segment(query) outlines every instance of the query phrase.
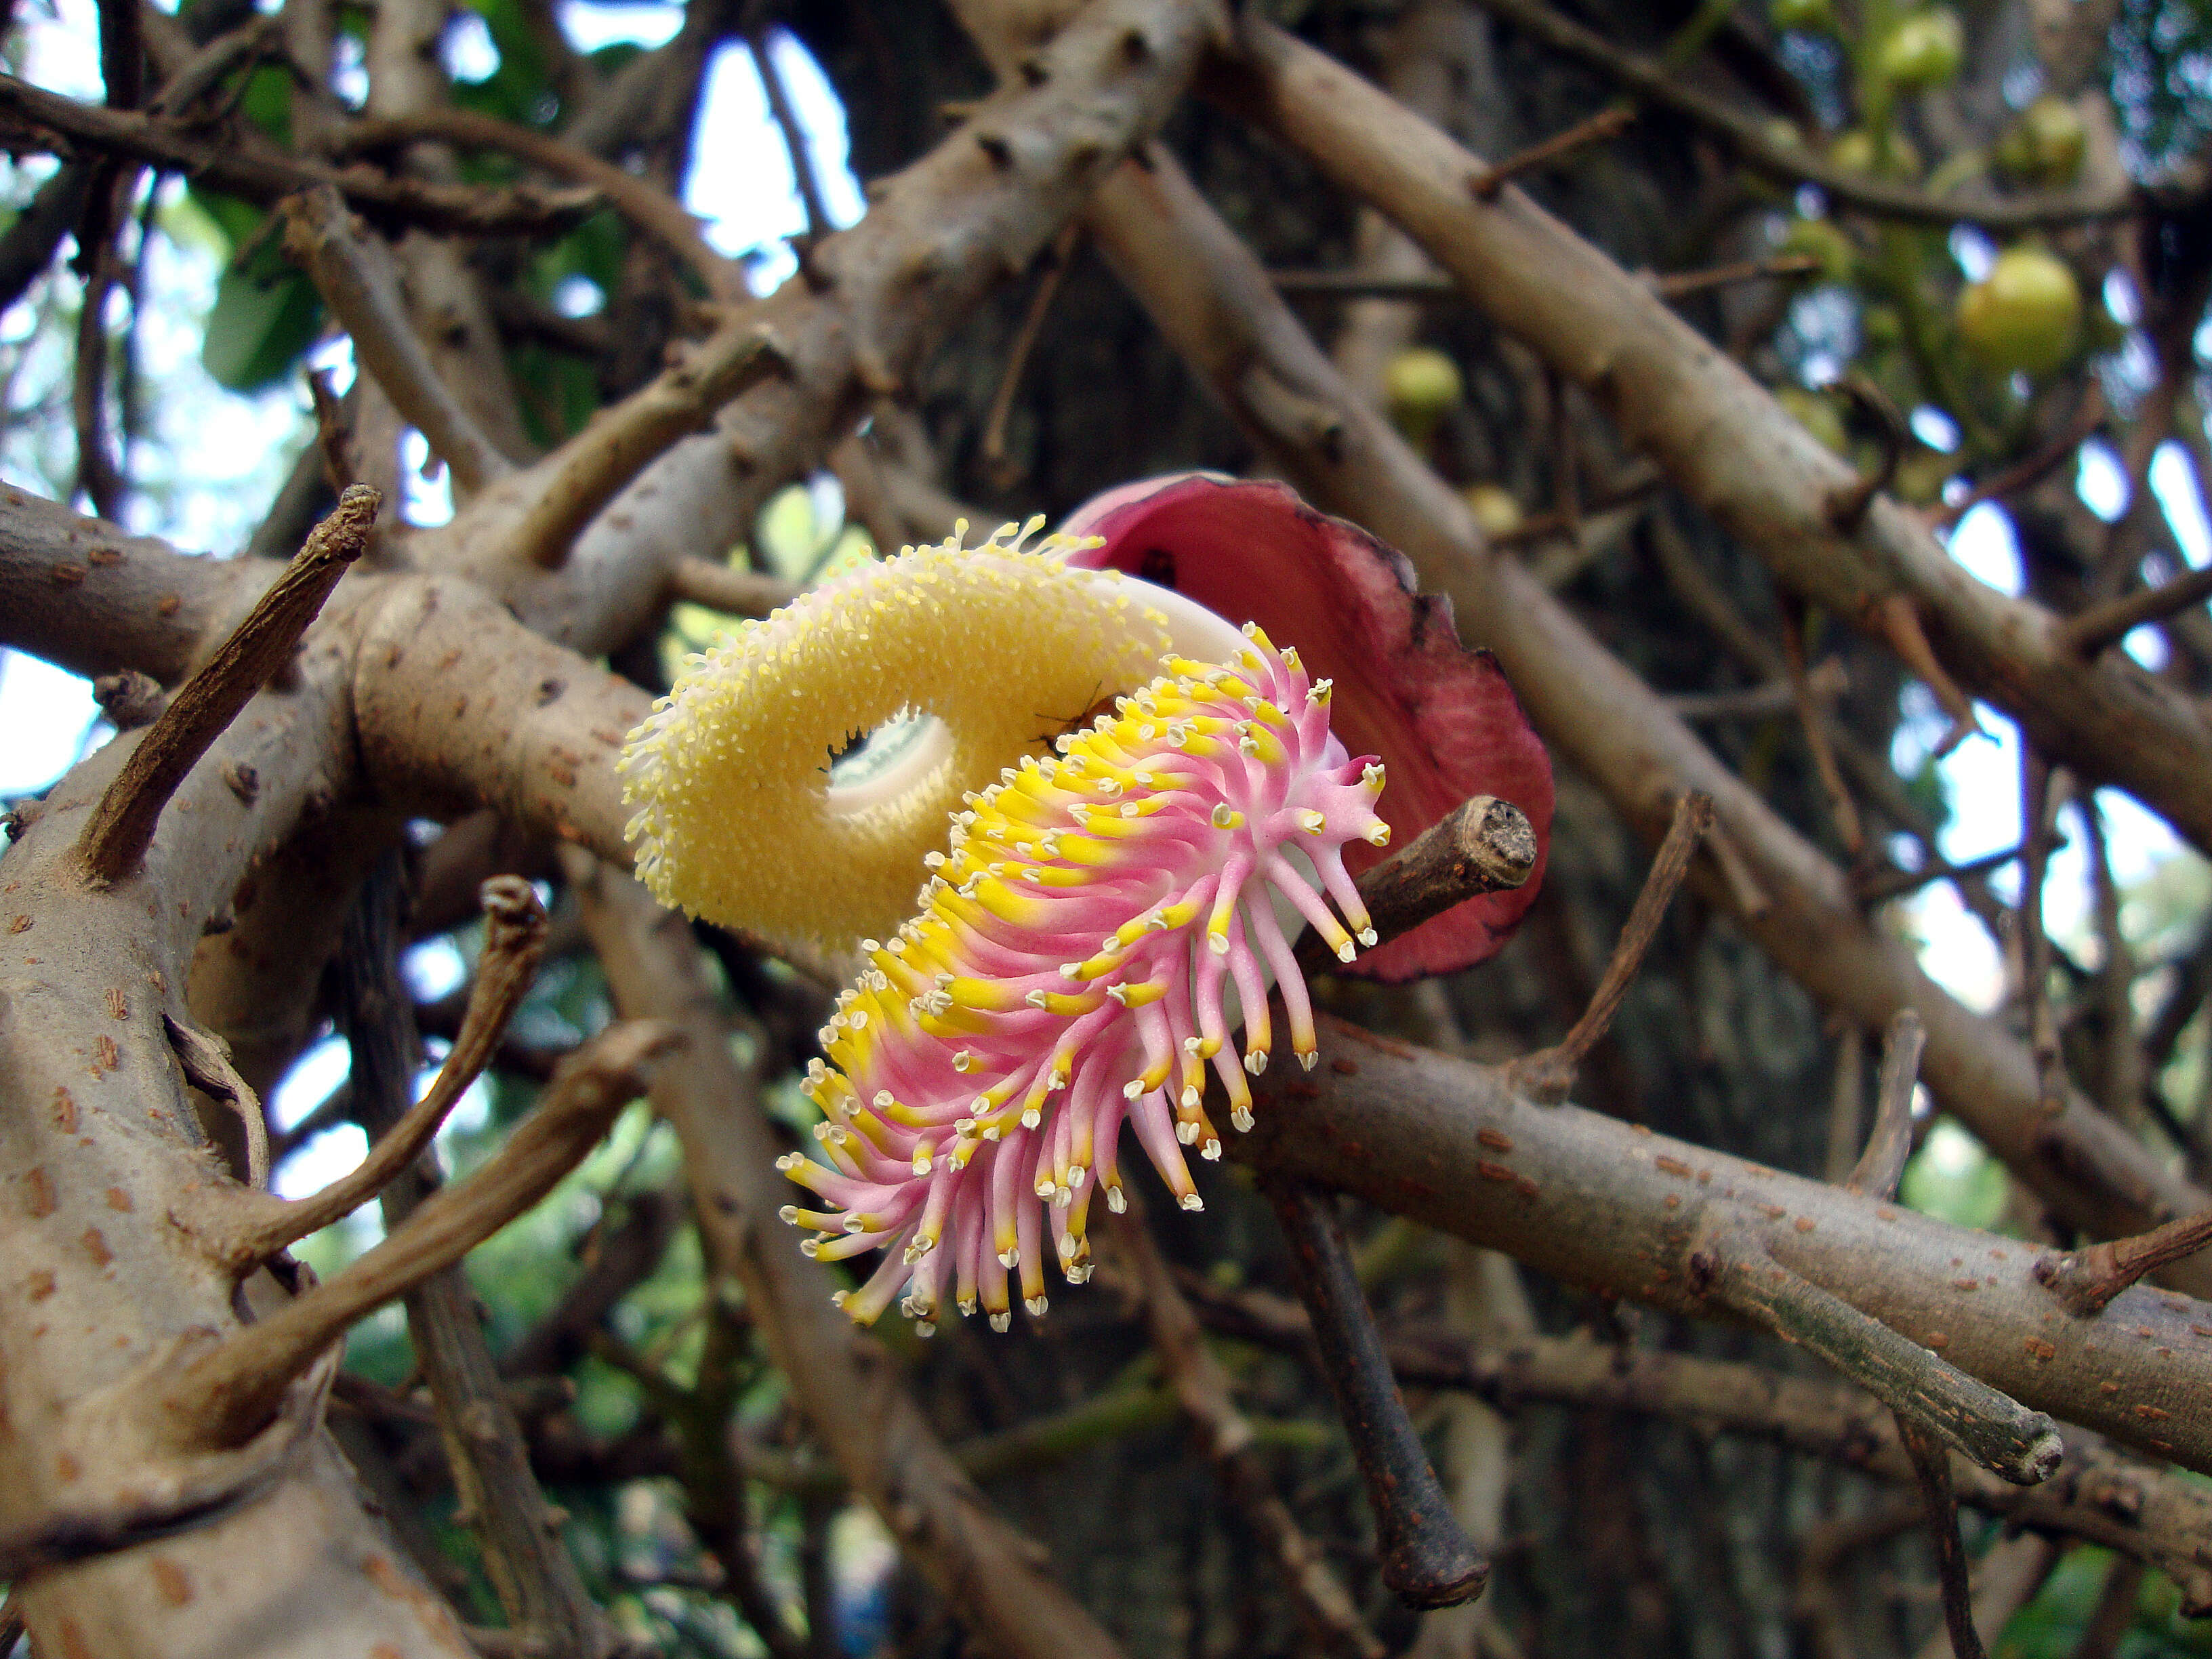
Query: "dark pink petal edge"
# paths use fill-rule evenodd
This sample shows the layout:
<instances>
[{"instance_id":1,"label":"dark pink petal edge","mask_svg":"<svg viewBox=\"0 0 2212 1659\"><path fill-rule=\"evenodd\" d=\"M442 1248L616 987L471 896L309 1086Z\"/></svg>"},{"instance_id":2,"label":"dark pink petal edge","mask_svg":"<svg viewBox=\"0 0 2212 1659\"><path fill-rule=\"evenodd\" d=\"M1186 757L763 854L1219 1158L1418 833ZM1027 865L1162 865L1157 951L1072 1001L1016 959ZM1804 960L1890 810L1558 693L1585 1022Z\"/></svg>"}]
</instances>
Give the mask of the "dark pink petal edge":
<instances>
[{"instance_id":1,"label":"dark pink petal edge","mask_svg":"<svg viewBox=\"0 0 2212 1659\"><path fill-rule=\"evenodd\" d=\"M1103 545L1074 556L1072 563L1120 569L1180 592L1234 623L1257 622L1278 647L1295 646L1310 673L1334 680L1332 726L1352 755L1376 754L1387 766L1387 787L1378 806L1401 848L1472 794L1489 793L1519 806L1536 829L1540 850L1534 873L1521 890L1472 899L1389 945L1363 954L1346 972L1391 984L1457 970L1490 957L1507 941L1536 895L1547 861L1554 793L1548 757L1491 653L1461 647L1448 598L1419 593L1407 559L1356 526L1318 513L1281 484L1189 473L1121 487L1085 503L1061 528L1068 534L1103 538ZM1345 851L1355 874L1388 854L1355 842Z\"/></svg>"}]
</instances>

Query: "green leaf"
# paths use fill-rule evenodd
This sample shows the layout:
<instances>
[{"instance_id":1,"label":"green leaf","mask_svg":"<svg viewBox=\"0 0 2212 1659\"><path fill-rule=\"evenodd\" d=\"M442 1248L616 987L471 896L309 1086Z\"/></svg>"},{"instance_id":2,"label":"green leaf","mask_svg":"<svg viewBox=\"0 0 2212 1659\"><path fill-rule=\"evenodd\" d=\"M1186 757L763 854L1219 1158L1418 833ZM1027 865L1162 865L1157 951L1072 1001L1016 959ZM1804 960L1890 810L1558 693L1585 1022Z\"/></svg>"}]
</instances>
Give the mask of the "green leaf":
<instances>
[{"instance_id":1,"label":"green leaf","mask_svg":"<svg viewBox=\"0 0 2212 1659\"><path fill-rule=\"evenodd\" d=\"M202 360L210 376L228 390L243 392L260 390L283 377L314 340L321 321L321 301L305 276L292 273L270 281L235 270L226 270L219 282L215 305L208 316Z\"/></svg>"}]
</instances>

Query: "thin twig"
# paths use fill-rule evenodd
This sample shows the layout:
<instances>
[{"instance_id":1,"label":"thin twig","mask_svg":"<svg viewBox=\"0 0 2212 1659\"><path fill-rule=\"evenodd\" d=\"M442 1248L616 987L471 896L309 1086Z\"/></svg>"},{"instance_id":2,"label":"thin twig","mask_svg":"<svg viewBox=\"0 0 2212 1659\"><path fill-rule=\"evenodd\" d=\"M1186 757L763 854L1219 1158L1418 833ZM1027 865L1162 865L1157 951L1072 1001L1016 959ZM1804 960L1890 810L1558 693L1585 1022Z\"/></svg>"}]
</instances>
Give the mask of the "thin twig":
<instances>
[{"instance_id":1,"label":"thin twig","mask_svg":"<svg viewBox=\"0 0 2212 1659\"><path fill-rule=\"evenodd\" d=\"M109 344L106 319L107 302L113 288L114 253L103 247L92 260L81 299L72 378L71 409L78 454L76 486L100 517L114 521L120 519L125 485L110 447L106 411Z\"/></svg>"},{"instance_id":2,"label":"thin twig","mask_svg":"<svg viewBox=\"0 0 2212 1659\"><path fill-rule=\"evenodd\" d=\"M2121 1240L2100 1242L2077 1251L2041 1257L2033 1268L2034 1274L2076 1317L2094 1318L2123 1291L2156 1270L2212 1247L2212 1209L2198 1214L2172 1220L2148 1233Z\"/></svg>"},{"instance_id":3,"label":"thin twig","mask_svg":"<svg viewBox=\"0 0 2212 1659\"><path fill-rule=\"evenodd\" d=\"M810 246L834 229L814 165L811 149L772 53L769 29L757 27L747 33L746 39L772 117L783 140L806 218L805 241Z\"/></svg>"},{"instance_id":4,"label":"thin twig","mask_svg":"<svg viewBox=\"0 0 2212 1659\"><path fill-rule=\"evenodd\" d=\"M1670 695L1665 700L1668 707L1685 720L1698 721L1763 718L1796 710L1799 705L1798 687L1786 675L1782 678L1736 690ZM1804 687L1814 701L1816 710L1825 714L1825 705L1850 689L1848 672L1839 659L1826 658L1807 672Z\"/></svg>"},{"instance_id":5,"label":"thin twig","mask_svg":"<svg viewBox=\"0 0 2212 1659\"><path fill-rule=\"evenodd\" d=\"M170 702L108 787L79 838L76 854L88 881L104 885L135 873L152 838L162 809L183 778L251 698L289 661L299 640L352 561L365 549L381 497L372 488L352 486L234 633Z\"/></svg>"},{"instance_id":6,"label":"thin twig","mask_svg":"<svg viewBox=\"0 0 2212 1659\"><path fill-rule=\"evenodd\" d=\"M672 564L667 576L670 597L728 614L763 618L793 600L801 590L785 579L763 573L739 569L693 556L683 556Z\"/></svg>"},{"instance_id":7,"label":"thin twig","mask_svg":"<svg viewBox=\"0 0 2212 1659\"><path fill-rule=\"evenodd\" d=\"M1319 1646L1329 1652L1365 1659L1380 1659L1385 1650L1361 1618L1356 1603L1328 1564L1324 1553L1300 1528L1253 1449L1253 1428L1236 1405L1228 1374L1208 1345L1201 1328L1149 1231L1139 1207L1110 1218L1115 1247L1130 1274L1161 1370L1228 1492L1278 1565L1297 1613Z\"/></svg>"},{"instance_id":8,"label":"thin twig","mask_svg":"<svg viewBox=\"0 0 2212 1659\"><path fill-rule=\"evenodd\" d=\"M464 146L500 150L534 167L592 189L678 264L697 277L710 300L724 305L741 305L752 299L740 265L716 252L704 239L698 222L679 202L648 181L556 137L512 124L480 112L449 107L419 110L405 115L358 123L346 129L338 143L340 155L396 149L422 139L437 139Z\"/></svg>"},{"instance_id":9,"label":"thin twig","mask_svg":"<svg viewBox=\"0 0 2212 1659\"><path fill-rule=\"evenodd\" d=\"M307 1198L217 1210L214 1224L201 1227L204 1248L234 1270L243 1270L349 1213L387 1187L428 1148L450 1111L494 1057L507 1024L534 981L544 951L547 915L530 882L512 875L491 878L482 887L486 935L461 1024L437 1075L422 1097L381 1133L361 1164Z\"/></svg>"},{"instance_id":10,"label":"thin twig","mask_svg":"<svg viewBox=\"0 0 2212 1659\"><path fill-rule=\"evenodd\" d=\"M1846 536L1856 532L1876 496L1890 484L1913 437L1899 411L1885 393L1867 375L1856 373L1844 375L1834 386L1872 419L1877 428L1882 451L1875 471L1863 475L1855 483L1832 493L1826 504L1830 524Z\"/></svg>"},{"instance_id":11,"label":"thin twig","mask_svg":"<svg viewBox=\"0 0 2212 1659\"><path fill-rule=\"evenodd\" d=\"M1828 798L1838 835L1846 852L1856 861L1865 845L1864 832L1856 806L1842 775L1830 738L1826 710L1814 693L1808 665L1808 607L1794 595L1783 596L1783 638L1789 681L1800 725L1814 762L1816 773Z\"/></svg>"},{"instance_id":12,"label":"thin twig","mask_svg":"<svg viewBox=\"0 0 2212 1659\"><path fill-rule=\"evenodd\" d=\"M1329 1196L1319 1194L1298 1182L1261 1177L1289 1245L1293 1279L1310 1317L1324 1371L1352 1444L1375 1519L1382 1577L1401 1601L1418 1609L1457 1605L1481 1594L1490 1567L1461 1528L1406 1413Z\"/></svg>"},{"instance_id":13,"label":"thin twig","mask_svg":"<svg viewBox=\"0 0 2212 1659\"><path fill-rule=\"evenodd\" d=\"M2212 599L2212 564L2192 570L2170 582L2094 605L2067 618L2059 630L2065 648L2089 657L2118 641L2137 626L2165 619Z\"/></svg>"},{"instance_id":14,"label":"thin twig","mask_svg":"<svg viewBox=\"0 0 2212 1659\"><path fill-rule=\"evenodd\" d=\"M1705 269L1655 276L1649 279L1659 296L1671 303L1717 288L1757 280L1809 275L1821 269L1819 256L1808 254L1776 256L1734 263Z\"/></svg>"},{"instance_id":15,"label":"thin twig","mask_svg":"<svg viewBox=\"0 0 2212 1659\"><path fill-rule=\"evenodd\" d=\"M2051 1419L1983 1382L1836 1295L1781 1266L1758 1244L1723 1239L1692 1254L1692 1280L1704 1280L1721 1302L1810 1351L1901 1414L1908 1414L1985 1469L2016 1485L2036 1485L2047 1479L2059 1463L2064 1446Z\"/></svg>"},{"instance_id":16,"label":"thin twig","mask_svg":"<svg viewBox=\"0 0 2212 1659\"><path fill-rule=\"evenodd\" d=\"M352 339L360 367L371 375L404 418L421 432L431 452L451 469L456 488L466 496L514 470L460 399L443 381L407 313L397 270L386 249L356 234L345 202L334 186L325 185L289 197L282 205L284 252L307 271L321 296Z\"/></svg>"},{"instance_id":17,"label":"thin twig","mask_svg":"<svg viewBox=\"0 0 2212 1659\"><path fill-rule=\"evenodd\" d=\"M2103 422L2107 412L2100 386L2093 380L2076 416L2061 432L2027 458L1978 484L1957 502L1948 505L1930 517L1929 528L1939 532L1954 526L1972 508L1986 501L2002 499L2029 487L2071 456Z\"/></svg>"},{"instance_id":18,"label":"thin twig","mask_svg":"<svg viewBox=\"0 0 2212 1659\"><path fill-rule=\"evenodd\" d=\"M1533 826L1519 807L1486 795L1473 797L1424 832L1399 854L1361 875L1357 884L1380 945L1470 898L1523 886L1533 870L1540 848ZM1325 971L1336 962L1318 936L1310 932L1300 938L1296 959L1308 974Z\"/></svg>"},{"instance_id":19,"label":"thin twig","mask_svg":"<svg viewBox=\"0 0 2212 1659\"><path fill-rule=\"evenodd\" d=\"M1635 107L1623 105L1605 110L1549 138L1494 165L1468 180L1468 189L1478 201L1493 201L1505 184L1516 178L1547 165L1578 149L1617 136L1638 118Z\"/></svg>"},{"instance_id":20,"label":"thin twig","mask_svg":"<svg viewBox=\"0 0 2212 1659\"><path fill-rule=\"evenodd\" d=\"M1905 1008L1893 1017L1885 1032L1875 1119L1865 1148L1844 1184L1847 1190L1886 1200L1893 1196L1911 1148L1912 1103L1917 1081L1917 1067L1927 1033L1917 1012Z\"/></svg>"},{"instance_id":21,"label":"thin twig","mask_svg":"<svg viewBox=\"0 0 2212 1659\"><path fill-rule=\"evenodd\" d=\"M1945 757L1969 737L1983 733L1973 704L1936 658L1912 599L1902 592L1892 592L1866 605L1863 620L1869 629L1881 636L1909 671L1926 684L1953 723L1935 749L1936 758Z\"/></svg>"},{"instance_id":22,"label":"thin twig","mask_svg":"<svg viewBox=\"0 0 2212 1659\"><path fill-rule=\"evenodd\" d=\"M1581 1062L1608 1028L1652 941L1700 842L1713 826L1713 806L1710 796L1686 791L1678 800L1672 822L1599 984L1587 1008L1559 1043L1526 1055L1512 1063L1515 1085L1529 1098L1555 1103L1567 1098Z\"/></svg>"},{"instance_id":23,"label":"thin twig","mask_svg":"<svg viewBox=\"0 0 2212 1659\"><path fill-rule=\"evenodd\" d=\"M1871 906L1908 895L1941 880L1962 881L1985 875L2024 856L2026 848L2017 845L1955 866L1936 859L1918 871L1899 871L1869 878L1856 884L1861 902Z\"/></svg>"},{"instance_id":24,"label":"thin twig","mask_svg":"<svg viewBox=\"0 0 2212 1659\"><path fill-rule=\"evenodd\" d=\"M257 1192L266 1188L271 1163L267 1121L259 1097L236 1071L222 1045L215 1038L165 1012L163 1026L188 1082L205 1094L228 1105L239 1118L247 1152L247 1185Z\"/></svg>"},{"instance_id":25,"label":"thin twig","mask_svg":"<svg viewBox=\"0 0 2212 1659\"><path fill-rule=\"evenodd\" d=\"M1899 1438L1912 1461L1927 1522L1933 1540L1946 1624L1955 1659L1986 1659L1975 1625L1968 1566L1959 1527L1948 1453L1936 1437L1903 1412L1894 1413Z\"/></svg>"},{"instance_id":26,"label":"thin twig","mask_svg":"<svg viewBox=\"0 0 2212 1659\"><path fill-rule=\"evenodd\" d=\"M2053 1114L2063 1107L2066 1087L2063 1059L2050 995L2051 947L2044 921L2044 898L2057 808L2057 774L2034 745L2023 738L2021 747L2021 807L2024 836L2022 890L2018 910L2022 1000L2026 1012L2040 1102L2045 1111Z\"/></svg>"},{"instance_id":27,"label":"thin twig","mask_svg":"<svg viewBox=\"0 0 2212 1659\"><path fill-rule=\"evenodd\" d=\"M293 156L266 145L243 146L194 122L100 107L47 91L13 76L0 75L0 118L26 149L80 149L124 155L163 170L185 174L214 191L269 208L292 191L325 182L336 184L356 210L381 224L412 224L439 234L472 237L562 235L605 204L601 192L592 189L460 185L389 174L371 167L342 168Z\"/></svg>"},{"instance_id":28,"label":"thin twig","mask_svg":"<svg viewBox=\"0 0 2212 1659\"><path fill-rule=\"evenodd\" d=\"M632 1020L611 1026L564 1063L537 1106L493 1156L466 1179L433 1195L386 1239L339 1274L259 1321L234 1333L177 1373L164 1398L172 1436L179 1443L217 1446L237 1443L265 1423L286 1386L356 1321L459 1259L534 1204L590 1152L639 1091L642 1070L678 1041L673 1027L659 1021Z\"/></svg>"},{"instance_id":29,"label":"thin twig","mask_svg":"<svg viewBox=\"0 0 2212 1659\"><path fill-rule=\"evenodd\" d=\"M990 404L979 447L980 455L996 485L1008 489L1019 479L1006 474L1006 429L1025 367L1075 252L1081 232L1080 222L1070 222L1054 240L1021 323L1009 347L999 383Z\"/></svg>"}]
</instances>

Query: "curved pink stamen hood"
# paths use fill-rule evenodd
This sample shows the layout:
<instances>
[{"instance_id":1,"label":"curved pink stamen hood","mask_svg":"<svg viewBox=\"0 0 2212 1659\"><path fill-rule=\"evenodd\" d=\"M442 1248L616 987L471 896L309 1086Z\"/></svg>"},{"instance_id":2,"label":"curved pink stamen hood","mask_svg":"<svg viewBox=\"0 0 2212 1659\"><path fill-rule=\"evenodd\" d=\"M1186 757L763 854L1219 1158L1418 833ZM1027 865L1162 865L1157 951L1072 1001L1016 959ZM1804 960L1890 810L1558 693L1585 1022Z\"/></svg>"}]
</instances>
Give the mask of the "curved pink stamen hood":
<instances>
[{"instance_id":1,"label":"curved pink stamen hood","mask_svg":"<svg viewBox=\"0 0 2212 1659\"><path fill-rule=\"evenodd\" d=\"M867 945L872 967L839 1002L805 1087L826 1116L818 1131L828 1164L791 1153L782 1167L825 1202L785 1217L824 1233L805 1248L825 1259L881 1248L893 1253L846 1308L871 1321L903 1290L906 1312L930 1322L947 1297L1006 1327L1012 1273L1030 1314L1046 1311L1042 1237L1048 1218L1053 1256L1071 1283L1089 1277L1085 1218L1095 1191L1123 1207L1116 1147L1124 1119L1182 1206L1202 1208L1182 1149L1218 1158L1221 1139L1201 1103L1210 1063L1240 1130L1252 1122L1245 1073L1263 1071L1274 1045L1266 983L1280 985L1292 1051L1309 1067L1317 1054L1310 1000L1270 899L1285 898L1347 963L1374 935L1341 856L1346 845L1382 846L1390 832L1373 810L1385 778L1372 757L1352 760L1328 728L1332 687L1249 625L1249 645L1227 666L1180 659L1044 759L1026 759L956 818L951 853L934 855L925 911L885 943ZM1224 1002L1233 989L1244 1012L1242 1054Z\"/></svg>"}]
</instances>

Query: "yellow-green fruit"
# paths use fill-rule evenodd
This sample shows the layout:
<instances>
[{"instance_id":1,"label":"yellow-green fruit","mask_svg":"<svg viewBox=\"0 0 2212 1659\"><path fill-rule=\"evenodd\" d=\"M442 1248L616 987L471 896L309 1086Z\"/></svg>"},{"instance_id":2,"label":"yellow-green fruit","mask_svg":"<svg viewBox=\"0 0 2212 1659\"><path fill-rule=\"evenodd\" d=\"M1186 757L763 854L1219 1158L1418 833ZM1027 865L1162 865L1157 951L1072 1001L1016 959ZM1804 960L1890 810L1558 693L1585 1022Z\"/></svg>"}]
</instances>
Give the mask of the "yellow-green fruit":
<instances>
[{"instance_id":1,"label":"yellow-green fruit","mask_svg":"<svg viewBox=\"0 0 2212 1659\"><path fill-rule=\"evenodd\" d=\"M1829 163L1843 172L1863 173L1875 172L1876 147L1873 135L1856 128L1838 137L1828 152ZM1890 137L1886 165L1881 171L1890 177L1917 178L1923 167L1916 148L1899 134Z\"/></svg>"},{"instance_id":2,"label":"yellow-green fruit","mask_svg":"<svg viewBox=\"0 0 2212 1659\"><path fill-rule=\"evenodd\" d=\"M2007 130L1994 149L1997 167L2013 177L2048 187L2072 183L2081 171L2086 151L2086 128L2072 105L2053 94L2045 94L2031 103Z\"/></svg>"},{"instance_id":3,"label":"yellow-green fruit","mask_svg":"<svg viewBox=\"0 0 2212 1659\"><path fill-rule=\"evenodd\" d=\"M1839 455L1846 453L1850 446L1841 414L1833 399L1801 386L1787 385L1776 392L1777 401L1824 447Z\"/></svg>"},{"instance_id":4,"label":"yellow-green fruit","mask_svg":"<svg viewBox=\"0 0 2212 1659\"><path fill-rule=\"evenodd\" d=\"M1809 255L1820 260L1818 277L1830 283L1846 283L1851 279L1856 250L1847 234L1831 221L1825 219L1801 219L1793 222L1781 241L1779 251L1787 255Z\"/></svg>"},{"instance_id":5,"label":"yellow-green fruit","mask_svg":"<svg viewBox=\"0 0 2212 1659\"><path fill-rule=\"evenodd\" d=\"M1480 483L1467 487L1462 495L1473 518L1486 536L1494 537L1507 534L1521 527L1525 517L1515 495L1501 486L1492 483Z\"/></svg>"},{"instance_id":6,"label":"yellow-green fruit","mask_svg":"<svg viewBox=\"0 0 2212 1659\"><path fill-rule=\"evenodd\" d=\"M1393 411L1424 416L1431 421L1461 402L1463 393L1462 377L1455 362L1444 353L1429 347L1415 347L1401 353L1389 362L1385 374L1385 394Z\"/></svg>"},{"instance_id":7,"label":"yellow-green fruit","mask_svg":"<svg viewBox=\"0 0 2212 1659\"><path fill-rule=\"evenodd\" d=\"M1769 15L1771 25L1778 31L1795 30L1807 32L1833 33L1834 19L1832 0L1770 0Z\"/></svg>"},{"instance_id":8,"label":"yellow-green fruit","mask_svg":"<svg viewBox=\"0 0 2212 1659\"><path fill-rule=\"evenodd\" d=\"M1959 332L1971 355L1985 367L2001 374L2047 372L2065 362L2073 351L2080 329L2082 305L2080 289L2069 268L2039 247L2017 247L2001 254L1985 280L1971 285L1960 295L1956 313Z\"/></svg>"},{"instance_id":9,"label":"yellow-green fruit","mask_svg":"<svg viewBox=\"0 0 2212 1659\"><path fill-rule=\"evenodd\" d=\"M1893 27L1881 46L1877 60L1881 73L1893 85L1907 89L1921 89L1945 84L1955 76L1964 58L1964 30L1958 15L1948 8L1936 7L1904 17Z\"/></svg>"}]
</instances>

